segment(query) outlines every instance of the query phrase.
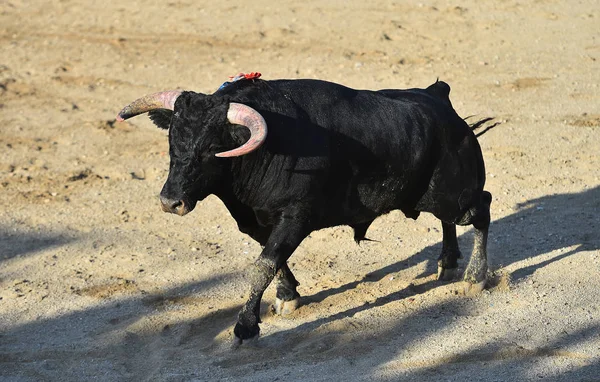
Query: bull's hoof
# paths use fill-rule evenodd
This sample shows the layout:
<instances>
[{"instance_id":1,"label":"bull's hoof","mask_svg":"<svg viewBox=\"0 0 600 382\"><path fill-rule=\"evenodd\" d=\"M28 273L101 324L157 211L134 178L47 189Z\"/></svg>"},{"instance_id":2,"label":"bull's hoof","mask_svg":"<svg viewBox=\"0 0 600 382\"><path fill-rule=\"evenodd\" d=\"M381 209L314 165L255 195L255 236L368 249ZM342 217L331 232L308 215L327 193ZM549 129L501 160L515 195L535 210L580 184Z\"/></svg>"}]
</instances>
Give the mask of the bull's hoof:
<instances>
[{"instance_id":1,"label":"bull's hoof","mask_svg":"<svg viewBox=\"0 0 600 382\"><path fill-rule=\"evenodd\" d=\"M484 279L485 280L475 283L473 283L468 281L464 281L463 284L463 292L465 296L471 297L479 295L484 289L486 284L486 280Z\"/></svg>"},{"instance_id":2,"label":"bull's hoof","mask_svg":"<svg viewBox=\"0 0 600 382\"><path fill-rule=\"evenodd\" d=\"M244 346L250 345L256 342L255 340L259 337L260 330L257 324L253 326L248 327L244 326L238 322L234 329L234 338L232 346L235 349L239 347L240 345L245 344Z\"/></svg>"},{"instance_id":3,"label":"bull's hoof","mask_svg":"<svg viewBox=\"0 0 600 382\"><path fill-rule=\"evenodd\" d=\"M456 277L458 268L442 268L444 267L438 265L437 280L442 281L450 281L452 280Z\"/></svg>"},{"instance_id":4,"label":"bull's hoof","mask_svg":"<svg viewBox=\"0 0 600 382\"><path fill-rule=\"evenodd\" d=\"M299 297L289 301L285 301L277 298L272 308L275 314L282 316L286 316L292 313L299 307L300 303Z\"/></svg>"},{"instance_id":5,"label":"bull's hoof","mask_svg":"<svg viewBox=\"0 0 600 382\"><path fill-rule=\"evenodd\" d=\"M234 337L232 345L232 349L235 350L237 349L243 344L244 347L257 347L259 335L258 334L253 337L242 339L234 335Z\"/></svg>"}]
</instances>

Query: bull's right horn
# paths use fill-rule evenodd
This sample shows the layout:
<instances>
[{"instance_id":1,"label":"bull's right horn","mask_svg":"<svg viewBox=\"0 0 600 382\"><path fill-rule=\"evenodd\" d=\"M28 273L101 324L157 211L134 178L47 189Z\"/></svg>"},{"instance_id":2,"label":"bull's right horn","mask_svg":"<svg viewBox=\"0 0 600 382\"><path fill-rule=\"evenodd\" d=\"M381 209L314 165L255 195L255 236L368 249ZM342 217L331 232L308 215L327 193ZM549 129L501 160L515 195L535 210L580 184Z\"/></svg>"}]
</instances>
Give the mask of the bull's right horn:
<instances>
[{"instance_id":1,"label":"bull's right horn","mask_svg":"<svg viewBox=\"0 0 600 382\"><path fill-rule=\"evenodd\" d=\"M127 119L152 110L159 109L165 109L174 110L175 101L182 92L177 90L165 91L147 95L136 100L123 108L117 117L117 121L123 121Z\"/></svg>"},{"instance_id":2,"label":"bull's right horn","mask_svg":"<svg viewBox=\"0 0 600 382\"><path fill-rule=\"evenodd\" d=\"M251 135L247 142L237 148L228 151L215 154L218 157L234 157L247 154L259 148L265 141L267 134L267 126L266 122L259 112L252 108L246 105L238 103L230 103L227 115L228 121L232 124L236 124L246 126L250 131Z\"/></svg>"}]
</instances>

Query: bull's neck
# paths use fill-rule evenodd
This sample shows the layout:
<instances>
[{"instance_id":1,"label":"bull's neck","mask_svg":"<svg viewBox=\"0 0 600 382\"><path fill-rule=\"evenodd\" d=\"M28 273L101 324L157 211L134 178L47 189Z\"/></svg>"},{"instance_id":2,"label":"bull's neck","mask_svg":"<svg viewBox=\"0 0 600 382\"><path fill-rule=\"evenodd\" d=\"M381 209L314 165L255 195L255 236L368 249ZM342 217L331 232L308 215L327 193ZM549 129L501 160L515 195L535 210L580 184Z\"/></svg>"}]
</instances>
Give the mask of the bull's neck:
<instances>
[{"instance_id":1,"label":"bull's neck","mask_svg":"<svg viewBox=\"0 0 600 382\"><path fill-rule=\"evenodd\" d=\"M245 225L250 223L254 217L254 213L252 207L246 204L232 192L224 190L220 192L215 194L224 204L229 211L232 216L238 223L238 225Z\"/></svg>"},{"instance_id":2,"label":"bull's neck","mask_svg":"<svg viewBox=\"0 0 600 382\"><path fill-rule=\"evenodd\" d=\"M269 154L259 149L259 151L242 157L230 158L231 162L226 179L219 192L215 194L226 204L234 205L241 204L251 208L259 208L264 200L264 194L261 198L261 192L264 192L262 184L269 167L270 161Z\"/></svg>"}]
</instances>

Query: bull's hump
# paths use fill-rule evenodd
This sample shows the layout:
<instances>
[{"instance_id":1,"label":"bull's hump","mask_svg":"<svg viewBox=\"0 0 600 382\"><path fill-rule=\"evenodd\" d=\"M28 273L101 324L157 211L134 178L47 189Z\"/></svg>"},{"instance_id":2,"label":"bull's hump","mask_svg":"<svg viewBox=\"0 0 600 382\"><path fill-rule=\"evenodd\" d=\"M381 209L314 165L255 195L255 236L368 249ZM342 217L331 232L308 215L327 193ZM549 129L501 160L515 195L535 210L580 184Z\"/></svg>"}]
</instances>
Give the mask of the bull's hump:
<instances>
[{"instance_id":1,"label":"bull's hump","mask_svg":"<svg viewBox=\"0 0 600 382\"><path fill-rule=\"evenodd\" d=\"M427 92L435 97L440 99L446 103L450 104L449 96L450 90L450 86L446 82L438 80L433 84L426 88Z\"/></svg>"}]
</instances>

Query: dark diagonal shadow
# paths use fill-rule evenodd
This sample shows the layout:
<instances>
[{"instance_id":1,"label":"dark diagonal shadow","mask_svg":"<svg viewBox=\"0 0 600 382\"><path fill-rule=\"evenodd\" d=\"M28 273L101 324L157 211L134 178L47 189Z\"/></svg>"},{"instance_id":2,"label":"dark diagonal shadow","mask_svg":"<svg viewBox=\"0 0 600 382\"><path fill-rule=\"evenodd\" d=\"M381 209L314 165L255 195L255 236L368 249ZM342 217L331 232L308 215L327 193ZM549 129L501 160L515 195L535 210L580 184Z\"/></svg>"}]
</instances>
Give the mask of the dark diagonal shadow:
<instances>
[{"instance_id":1,"label":"dark diagonal shadow","mask_svg":"<svg viewBox=\"0 0 600 382\"><path fill-rule=\"evenodd\" d=\"M404 381L417 381L428 380L433 374L449 381L461 381L471 379L484 380L486 376L498 381L520 381L539 380L555 382L588 381L598 381L598 374L600 370L600 359L592 355L568 350L581 342L598 336L600 325L594 324L571 333L558 333L553 341L541 347L524 346L520 345L521 341L514 333L509 333L503 338L475 348L465 352L451 353L445 356L411 372ZM554 367L539 368L539 362L544 360L554 363L569 361L578 366L566 368ZM481 365L481 374L473 375L473 366ZM396 381L390 378L382 381Z\"/></svg>"},{"instance_id":2,"label":"dark diagonal shadow","mask_svg":"<svg viewBox=\"0 0 600 382\"><path fill-rule=\"evenodd\" d=\"M65 245L77 240L73 237L69 237L63 234L57 234L45 232L36 233L30 232L25 233L18 230L11 230L4 227L0 227L0 262L16 257L33 253L46 249Z\"/></svg>"}]
</instances>

